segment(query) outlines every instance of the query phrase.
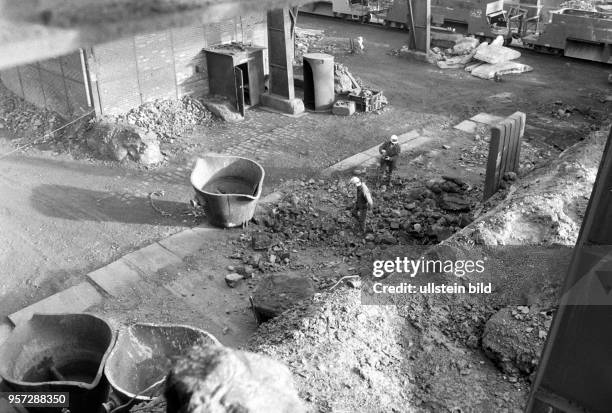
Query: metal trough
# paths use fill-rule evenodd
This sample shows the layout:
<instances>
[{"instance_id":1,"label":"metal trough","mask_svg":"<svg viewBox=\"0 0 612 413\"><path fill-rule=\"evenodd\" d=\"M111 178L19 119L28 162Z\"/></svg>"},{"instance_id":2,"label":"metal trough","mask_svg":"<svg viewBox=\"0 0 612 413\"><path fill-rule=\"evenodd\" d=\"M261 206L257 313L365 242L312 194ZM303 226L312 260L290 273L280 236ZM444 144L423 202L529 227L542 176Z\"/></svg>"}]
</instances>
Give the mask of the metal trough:
<instances>
[{"instance_id":1,"label":"metal trough","mask_svg":"<svg viewBox=\"0 0 612 413\"><path fill-rule=\"evenodd\" d=\"M191 182L196 194L196 201L205 208L206 214L211 224L223 227L233 227L246 225L253 217L257 202L261 194L265 172L261 165L249 159L236 156L208 155L197 160L191 175Z\"/></svg>"},{"instance_id":2,"label":"metal trough","mask_svg":"<svg viewBox=\"0 0 612 413\"><path fill-rule=\"evenodd\" d=\"M0 377L16 392L69 392L69 409L71 413L98 413L109 394L109 385L103 374L104 365L116 338L116 334L104 320L89 314L35 314L29 321L16 327L0 348ZM29 408L29 412L58 412L59 408Z\"/></svg>"},{"instance_id":3,"label":"metal trough","mask_svg":"<svg viewBox=\"0 0 612 413\"><path fill-rule=\"evenodd\" d=\"M116 344L107 361L104 372L113 390L114 396L106 407L108 412L120 405L133 401L137 402L150 401L160 393L161 386L157 386L149 391L143 391L164 379L171 367L172 359L185 353L194 345L205 345L219 342L210 333L193 327L178 325L144 324L133 325L121 331Z\"/></svg>"}]
</instances>

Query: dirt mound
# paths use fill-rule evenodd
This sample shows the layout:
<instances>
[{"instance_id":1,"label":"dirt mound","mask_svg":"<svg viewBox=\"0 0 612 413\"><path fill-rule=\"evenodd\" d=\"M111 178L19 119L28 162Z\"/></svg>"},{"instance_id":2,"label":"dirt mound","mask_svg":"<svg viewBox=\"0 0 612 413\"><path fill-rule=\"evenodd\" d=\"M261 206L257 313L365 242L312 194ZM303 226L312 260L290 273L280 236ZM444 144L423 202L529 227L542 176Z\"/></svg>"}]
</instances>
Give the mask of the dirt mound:
<instances>
[{"instance_id":1,"label":"dirt mound","mask_svg":"<svg viewBox=\"0 0 612 413\"><path fill-rule=\"evenodd\" d=\"M302 398L308 402L315 411L407 412L411 374L406 362L405 355L409 345L409 336L404 327L404 320L391 308L372 306L362 306L357 291L345 291L322 295L287 312L273 322L263 324L248 346L250 350L267 354L288 364L294 375Z\"/></svg>"},{"instance_id":2,"label":"dirt mound","mask_svg":"<svg viewBox=\"0 0 612 413\"><path fill-rule=\"evenodd\" d=\"M199 101L189 96L185 96L179 100L175 99L161 99L146 103L136 108L131 110L123 116L118 116L114 120L120 123L123 122L143 128L154 133L163 141L172 141L174 138L179 137L197 125L207 125L212 123L216 117Z\"/></svg>"},{"instance_id":3,"label":"dirt mound","mask_svg":"<svg viewBox=\"0 0 612 413\"><path fill-rule=\"evenodd\" d=\"M7 128L19 138L23 137L31 140L32 136L39 138L61 126L65 121L60 115L55 112L46 109L42 109L26 101L9 90L0 82L0 128Z\"/></svg>"},{"instance_id":4,"label":"dirt mound","mask_svg":"<svg viewBox=\"0 0 612 413\"><path fill-rule=\"evenodd\" d=\"M536 308L525 306L503 308L491 317L486 323L482 340L482 347L485 352L500 368L504 372L515 376L521 374L531 374L537 367L552 319L552 311L540 311Z\"/></svg>"},{"instance_id":5,"label":"dirt mound","mask_svg":"<svg viewBox=\"0 0 612 413\"><path fill-rule=\"evenodd\" d=\"M454 177L445 177L427 183L424 187L422 182L399 178L388 188L369 183L375 205L368 219L368 234L356 240L349 236L355 233L355 221L350 212L354 202L355 191L345 180L327 181L287 182L287 196L276 206L257 218L266 231L284 239L286 243L315 245L322 242L332 247L341 249L350 255L357 248L371 249L378 244L392 244L405 243L431 244L441 241L471 222L470 208L479 197L479 191L465 184L459 185L453 181Z\"/></svg>"},{"instance_id":6,"label":"dirt mound","mask_svg":"<svg viewBox=\"0 0 612 413\"><path fill-rule=\"evenodd\" d=\"M583 141L566 150L549 165L534 172L516 188L516 192L502 205L485 215L448 242L491 245L566 245L570 246L575 244L598 169L607 135L604 130L592 133Z\"/></svg>"},{"instance_id":7,"label":"dirt mound","mask_svg":"<svg viewBox=\"0 0 612 413\"><path fill-rule=\"evenodd\" d=\"M87 130L83 132L83 137L88 147L98 155L107 158L117 161L122 161L128 159L146 165L151 165L159 163L164 159L159 147L159 143L155 134L134 126L118 123L99 122L91 125Z\"/></svg>"}]
</instances>

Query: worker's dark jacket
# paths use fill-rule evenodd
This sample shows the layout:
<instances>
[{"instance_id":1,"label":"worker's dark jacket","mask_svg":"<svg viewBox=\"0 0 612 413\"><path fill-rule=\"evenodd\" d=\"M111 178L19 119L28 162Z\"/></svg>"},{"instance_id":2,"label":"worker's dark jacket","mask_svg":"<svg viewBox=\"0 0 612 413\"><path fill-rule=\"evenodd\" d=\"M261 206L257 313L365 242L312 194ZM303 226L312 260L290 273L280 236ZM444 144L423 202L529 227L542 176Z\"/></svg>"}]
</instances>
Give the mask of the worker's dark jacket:
<instances>
[{"instance_id":1,"label":"worker's dark jacket","mask_svg":"<svg viewBox=\"0 0 612 413\"><path fill-rule=\"evenodd\" d=\"M394 144L389 141L388 141L384 143L379 147L379 151L382 155L382 150L386 151L386 155L384 155L389 157L391 162L396 162L397 159L401 152L401 148L399 144Z\"/></svg>"},{"instance_id":2,"label":"worker's dark jacket","mask_svg":"<svg viewBox=\"0 0 612 413\"><path fill-rule=\"evenodd\" d=\"M357 209L368 209L372 207L371 195L366 185L362 183L363 184L357 187L356 206Z\"/></svg>"}]
</instances>

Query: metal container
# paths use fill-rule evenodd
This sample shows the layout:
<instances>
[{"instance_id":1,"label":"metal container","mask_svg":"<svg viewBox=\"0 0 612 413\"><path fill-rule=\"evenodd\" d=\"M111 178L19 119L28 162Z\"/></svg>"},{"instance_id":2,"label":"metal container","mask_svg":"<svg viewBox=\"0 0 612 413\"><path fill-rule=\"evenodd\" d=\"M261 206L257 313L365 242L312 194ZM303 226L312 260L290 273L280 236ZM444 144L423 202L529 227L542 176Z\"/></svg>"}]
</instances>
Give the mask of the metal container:
<instances>
[{"instance_id":1,"label":"metal container","mask_svg":"<svg viewBox=\"0 0 612 413\"><path fill-rule=\"evenodd\" d=\"M205 331L192 327L180 325L163 325L142 323L133 325L121 331L116 344L109 357L104 371L116 397L113 405L108 410L117 407L118 403L126 403L133 399L137 402L150 401L155 397L155 393L159 393L159 387L144 394L139 394L155 383L165 378L171 367L172 358L183 355L194 345L219 344L215 337Z\"/></svg>"},{"instance_id":2,"label":"metal container","mask_svg":"<svg viewBox=\"0 0 612 413\"><path fill-rule=\"evenodd\" d=\"M335 99L334 80L334 57L330 55L322 53L308 53L303 55L304 91L304 104L306 108L318 111L327 111L331 110Z\"/></svg>"},{"instance_id":3,"label":"metal container","mask_svg":"<svg viewBox=\"0 0 612 413\"><path fill-rule=\"evenodd\" d=\"M108 323L98 317L87 314L35 314L29 321L16 327L0 348L0 375L10 388L17 392L69 392L70 413L96 413L101 411L102 403L106 401L110 389L107 381L103 374L104 365L117 336ZM59 408L29 408L29 412L59 412Z\"/></svg>"},{"instance_id":4,"label":"metal container","mask_svg":"<svg viewBox=\"0 0 612 413\"><path fill-rule=\"evenodd\" d=\"M191 183L195 191L197 202L204 207L207 216L211 224L222 227L233 227L246 225L253 217L257 202L261 194L265 172L262 166L256 162L243 157L216 155L206 155L197 160L191 175Z\"/></svg>"}]
</instances>

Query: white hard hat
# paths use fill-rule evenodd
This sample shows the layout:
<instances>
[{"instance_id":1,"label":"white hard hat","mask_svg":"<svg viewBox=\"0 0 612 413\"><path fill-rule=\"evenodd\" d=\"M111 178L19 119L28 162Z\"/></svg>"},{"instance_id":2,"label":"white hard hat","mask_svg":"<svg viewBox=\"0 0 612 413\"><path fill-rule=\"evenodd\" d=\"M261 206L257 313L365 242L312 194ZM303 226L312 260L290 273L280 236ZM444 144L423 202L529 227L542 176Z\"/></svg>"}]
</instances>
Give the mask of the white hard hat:
<instances>
[{"instance_id":1,"label":"white hard hat","mask_svg":"<svg viewBox=\"0 0 612 413\"><path fill-rule=\"evenodd\" d=\"M398 137L396 135L392 135L390 138L390 142L395 143L399 142L398 141Z\"/></svg>"},{"instance_id":2,"label":"white hard hat","mask_svg":"<svg viewBox=\"0 0 612 413\"><path fill-rule=\"evenodd\" d=\"M357 185L361 183L360 179L357 177L355 176L351 178L350 181L351 184Z\"/></svg>"}]
</instances>

